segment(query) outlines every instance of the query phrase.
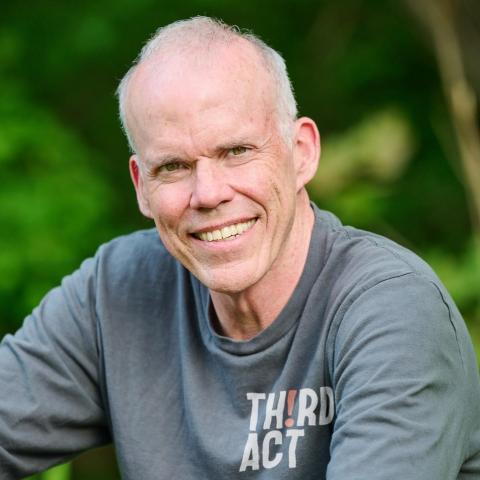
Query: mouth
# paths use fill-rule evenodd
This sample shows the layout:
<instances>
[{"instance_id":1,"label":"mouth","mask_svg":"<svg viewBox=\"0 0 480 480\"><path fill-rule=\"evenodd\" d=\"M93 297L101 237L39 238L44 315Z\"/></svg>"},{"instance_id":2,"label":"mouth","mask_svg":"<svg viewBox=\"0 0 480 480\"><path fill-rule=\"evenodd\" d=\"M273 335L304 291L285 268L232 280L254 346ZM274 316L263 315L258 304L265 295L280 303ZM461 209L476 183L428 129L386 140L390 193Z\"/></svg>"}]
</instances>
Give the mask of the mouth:
<instances>
[{"instance_id":1,"label":"mouth","mask_svg":"<svg viewBox=\"0 0 480 480\"><path fill-rule=\"evenodd\" d=\"M197 239L208 242L214 242L228 240L232 240L240 236L251 228L256 222L257 218L244 222L237 223L225 226L221 228L214 229L201 232L197 232L192 234Z\"/></svg>"}]
</instances>

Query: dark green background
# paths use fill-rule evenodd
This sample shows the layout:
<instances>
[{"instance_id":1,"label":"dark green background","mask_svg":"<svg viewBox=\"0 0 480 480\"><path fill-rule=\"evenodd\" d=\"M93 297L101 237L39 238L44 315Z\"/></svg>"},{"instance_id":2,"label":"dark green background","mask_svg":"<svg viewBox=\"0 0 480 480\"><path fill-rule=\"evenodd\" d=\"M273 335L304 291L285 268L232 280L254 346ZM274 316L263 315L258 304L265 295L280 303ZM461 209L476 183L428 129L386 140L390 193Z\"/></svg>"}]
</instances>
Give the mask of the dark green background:
<instances>
[{"instance_id":1,"label":"dark green background","mask_svg":"<svg viewBox=\"0 0 480 480\"><path fill-rule=\"evenodd\" d=\"M456 140L427 31L401 1L365 0L230 1L208 0L172 1L133 0L42 1L2 2L0 19L0 336L15 330L44 294L104 242L119 234L151 225L139 215L128 173L128 147L119 127L114 93L119 80L149 35L159 26L197 14L211 15L252 30L285 56L296 92L300 113L316 119L322 136L323 152L319 173L311 185L310 193L320 206L335 211L345 222L383 234L416 251L432 264L452 293L466 319L476 342L480 346L480 253L475 243ZM100 450L74 462L71 479L116 478L109 451ZM480 26L478 11L472 10L473 2L464 1L462 16L470 29ZM67 474L52 472L48 478L67 478ZM478 92L475 69L469 78Z\"/></svg>"}]
</instances>

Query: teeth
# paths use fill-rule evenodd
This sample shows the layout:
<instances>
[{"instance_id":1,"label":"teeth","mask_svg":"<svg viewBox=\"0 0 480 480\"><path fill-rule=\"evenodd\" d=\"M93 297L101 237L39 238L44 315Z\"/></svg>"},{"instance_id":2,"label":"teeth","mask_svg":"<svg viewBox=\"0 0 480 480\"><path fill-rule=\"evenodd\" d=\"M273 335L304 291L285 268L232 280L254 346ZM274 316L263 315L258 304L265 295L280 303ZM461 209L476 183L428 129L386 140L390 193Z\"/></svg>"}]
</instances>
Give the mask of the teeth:
<instances>
[{"instance_id":1,"label":"teeth","mask_svg":"<svg viewBox=\"0 0 480 480\"><path fill-rule=\"evenodd\" d=\"M256 220L254 219L247 222L240 223L224 227L221 229L195 234L199 239L210 242L222 240L239 235L251 228L254 224Z\"/></svg>"}]
</instances>

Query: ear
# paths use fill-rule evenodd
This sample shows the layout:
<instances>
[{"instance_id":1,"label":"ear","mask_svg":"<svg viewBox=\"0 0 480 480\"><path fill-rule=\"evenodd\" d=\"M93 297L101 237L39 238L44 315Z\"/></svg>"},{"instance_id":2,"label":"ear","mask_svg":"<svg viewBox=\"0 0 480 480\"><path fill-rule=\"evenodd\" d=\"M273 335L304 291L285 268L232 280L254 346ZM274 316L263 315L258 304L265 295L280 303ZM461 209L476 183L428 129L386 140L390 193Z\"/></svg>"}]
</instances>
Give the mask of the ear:
<instances>
[{"instance_id":1,"label":"ear","mask_svg":"<svg viewBox=\"0 0 480 480\"><path fill-rule=\"evenodd\" d=\"M150 208L148 198L145 191L145 187L141 169L137 155L132 155L129 160L129 167L131 178L133 182L135 188L137 200L141 213L148 218L153 218Z\"/></svg>"},{"instance_id":2,"label":"ear","mask_svg":"<svg viewBox=\"0 0 480 480\"><path fill-rule=\"evenodd\" d=\"M297 192L301 190L313 177L317 171L320 154L320 136L316 124L312 119L305 117L300 117L295 124L295 133L293 149L294 160L296 175L296 182Z\"/></svg>"}]
</instances>

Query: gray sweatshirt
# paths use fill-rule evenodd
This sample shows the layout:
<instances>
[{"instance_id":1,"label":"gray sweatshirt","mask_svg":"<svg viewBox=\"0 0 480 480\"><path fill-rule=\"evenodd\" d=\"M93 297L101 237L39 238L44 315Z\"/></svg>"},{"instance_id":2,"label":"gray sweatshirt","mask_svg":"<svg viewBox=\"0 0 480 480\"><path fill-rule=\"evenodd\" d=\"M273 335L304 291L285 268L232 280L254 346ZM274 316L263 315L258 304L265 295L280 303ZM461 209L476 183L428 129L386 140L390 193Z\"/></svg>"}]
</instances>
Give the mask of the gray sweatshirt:
<instances>
[{"instance_id":1,"label":"gray sweatshirt","mask_svg":"<svg viewBox=\"0 0 480 480\"><path fill-rule=\"evenodd\" d=\"M218 335L212 328L209 291L167 252L153 229L112 240L46 296L15 336L6 335L0 347L0 479L17 479L63 461L81 451L113 441L122 475L125 480L274 479L305 480L480 479L480 387L476 358L464 322L447 292L430 268L413 253L380 236L342 225L336 217L314 207L316 219L305 269L292 296L273 324L249 341L236 341Z\"/></svg>"}]
</instances>

